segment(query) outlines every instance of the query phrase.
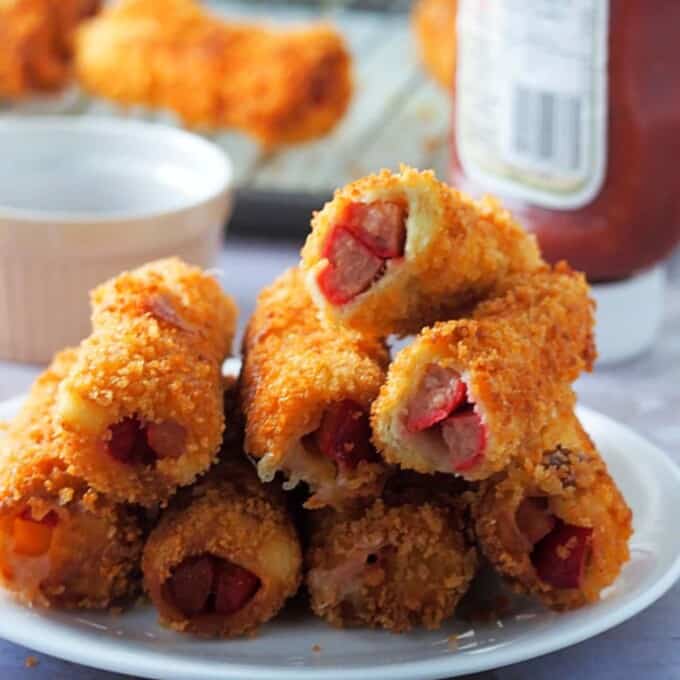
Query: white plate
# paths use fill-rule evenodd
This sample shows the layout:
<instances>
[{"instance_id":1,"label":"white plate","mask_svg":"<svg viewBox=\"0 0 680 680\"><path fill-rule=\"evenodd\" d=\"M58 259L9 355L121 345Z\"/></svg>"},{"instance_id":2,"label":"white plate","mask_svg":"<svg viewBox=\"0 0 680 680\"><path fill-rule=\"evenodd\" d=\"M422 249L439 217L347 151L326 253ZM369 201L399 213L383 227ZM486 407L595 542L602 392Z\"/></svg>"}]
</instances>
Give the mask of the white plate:
<instances>
[{"instance_id":1,"label":"white plate","mask_svg":"<svg viewBox=\"0 0 680 680\"><path fill-rule=\"evenodd\" d=\"M635 532L631 541L631 560L600 603L572 612L558 615L526 602L503 621L473 625L455 619L437 632L417 632L400 636L374 631L358 630L338 631L300 611L287 611L252 639L229 641L204 641L159 628L153 608L145 606L119 616L80 612L70 613L26 608L15 603L9 595L0 593L0 637L60 658L98 668L152 678L173 679L303 680L408 679L451 677L486 670L532 658L577 643L617 625L648 606L668 590L680 574L680 535L675 517L680 506L680 471L661 451L625 427L591 410L581 408L578 413L596 442L634 513ZM0 402L0 419L12 416L20 401ZM451 635L459 635L455 650L449 643Z\"/></svg>"}]
</instances>

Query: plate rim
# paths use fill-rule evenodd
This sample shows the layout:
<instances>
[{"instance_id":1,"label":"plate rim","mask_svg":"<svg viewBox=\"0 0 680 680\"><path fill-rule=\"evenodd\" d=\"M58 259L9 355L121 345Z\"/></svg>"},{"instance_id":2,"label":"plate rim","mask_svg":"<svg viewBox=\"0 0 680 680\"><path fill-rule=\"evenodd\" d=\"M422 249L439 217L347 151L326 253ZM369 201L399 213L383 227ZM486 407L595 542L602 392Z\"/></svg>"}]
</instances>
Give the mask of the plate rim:
<instances>
[{"instance_id":1,"label":"plate rim","mask_svg":"<svg viewBox=\"0 0 680 680\"><path fill-rule=\"evenodd\" d=\"M368 674L375 679L386 678L392 680L435 679L485 671L533 659L572 646L617 626L649 607L666 593L680 577L680 551L659 579L640 592L634 600L615 609L604 617L598 617L565 631L559 636L540 636L534 640L528 637L522 644L503 648L501 664L484 654L440 656L436 658L387 663L373 666L319 668L308 665L285 669L272 664L258 665L224 661L217 672L214 666L192 667L195 661L168 656L163 669L159 660L162 653L143 654L136 650L128 651L121 643L113 657L109 644L104 647L94 644L83 647L81 635L69 628L50 630L50 635L39 637L28 645L24 636L12 630L11 617L0 617L0 638L62 660L105 671L135 675L144 678L207 680L270 680L275 677L281 680L364 680ZM597 420L603 428L612 429L646 450L655 460L654 468L674 477L680 487L680 466L663 450L625 424L586 406L577 405L577 416L592 422ZM17 409L25 399L25 394L0 402L0 412Z\"/></svg>"}]
</instances>

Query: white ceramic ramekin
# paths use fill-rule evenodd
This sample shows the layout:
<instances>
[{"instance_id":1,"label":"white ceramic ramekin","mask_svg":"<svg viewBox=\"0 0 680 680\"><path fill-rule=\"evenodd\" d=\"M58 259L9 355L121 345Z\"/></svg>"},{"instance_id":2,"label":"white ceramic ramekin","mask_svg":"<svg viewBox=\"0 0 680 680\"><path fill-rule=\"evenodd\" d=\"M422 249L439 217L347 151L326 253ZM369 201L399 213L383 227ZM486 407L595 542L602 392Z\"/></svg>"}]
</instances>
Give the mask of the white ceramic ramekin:
<instances>
[{"instance_id":1,"label":"white ceramic ramekin","mask_svg":"<svg viewBox=\"0 0 680 680\"><path fill-rule=\"evenodd\" d=\"M9 118L0 119L0 358L20 361L47 362L56 350L76 343L89 333L88 290L121 271L161 257L175 255L206 268L212 264L218 252L222 231L232 207L232 166L221 149L200 137L171 127L110 119L50 117L25 119Z\"/></svg>"}]
</instances>

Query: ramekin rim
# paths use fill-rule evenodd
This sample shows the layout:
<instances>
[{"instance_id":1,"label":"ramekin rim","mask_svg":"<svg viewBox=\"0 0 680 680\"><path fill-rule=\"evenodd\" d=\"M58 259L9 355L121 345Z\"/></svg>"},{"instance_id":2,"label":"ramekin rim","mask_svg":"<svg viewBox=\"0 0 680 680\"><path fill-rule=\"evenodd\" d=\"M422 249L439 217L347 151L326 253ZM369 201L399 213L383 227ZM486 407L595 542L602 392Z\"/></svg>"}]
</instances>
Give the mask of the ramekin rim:
<instances>
[{"instance_id":1,"label":"ramekin rim","mask_svg":"<svg viewBox=\"0 0 680 680\"><path fill-rule=\"evenodd\" d=\"M103 213L38 210L16 208L0 202L0 220L21 222L35 226L74 225L108 225L124 222L136 222L156 220L181 214L221 199L233 189L234 177L234 167L230 156L215 143L195 133L165 124L134 120L122 120L111 116L99 118L67 115L46 115L27 117L8 115L0 118L0 133L7 128L17 127L30 128L53 127L58 131L60 127L70 132L77 128L104 131L110 134L122 134L166 136L180 146L187 147L192 145L204 153L212 156L216 167L220 166L222 179L213 180L214 188L201 195L189 197L168 207L149 210L119 211Z\"/></svg>"}]
</instances>

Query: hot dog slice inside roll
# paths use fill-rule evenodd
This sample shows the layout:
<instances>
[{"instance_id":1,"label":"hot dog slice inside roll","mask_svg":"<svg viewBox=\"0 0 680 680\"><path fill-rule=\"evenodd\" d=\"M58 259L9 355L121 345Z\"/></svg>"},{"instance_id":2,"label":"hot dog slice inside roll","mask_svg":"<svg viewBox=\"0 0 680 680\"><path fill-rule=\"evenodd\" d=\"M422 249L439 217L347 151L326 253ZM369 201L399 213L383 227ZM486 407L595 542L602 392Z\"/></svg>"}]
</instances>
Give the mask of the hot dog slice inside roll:
<instances>
[{"instance_id":1,"label":"hot dog slice inside roll","mask_svg":"<svg viewBox=\"0 0 680 680\"><path fill-rule=\"evenodd\" d=\"M372 426L376 445L388 462L425 473L437 471L458 474L469 480L483 479L505 467L513 456L522 452L522 443L531 441L554 416L554 405L564 392L564 387L576 379L582 370L591 368L595 354L593 342L593 306L584 277L561 264L556 267L510 277L497 288L492 298L478 305L471 318L439 323L422 331L412 344L398 354L390 367L386 382L372 408Z\"/></svg>"},{"instance_id":2,"label":"hot dog slice inside roll","mask_svg":"<svg viewBox=\"0 0 680 680\"><path fill-rule=\"evenodd\" d=\"M342 627L359 626L379 627L395 632L407 631L416 625L434 629L453 613L458 601L466 591L476 571L476 553L465 538L461 522L452 509L427 503L389 506L380 500L359 514L346 515L321 511L321 518L312 518L311 544L306 554L308 572L306 578L313 611L334 625Z\"/></svg>"},{"instance_id":3,"label":"hot dog slice inside roll","mask_svg":"<svg viewBox=\"0 0 680 680\"><path fill-rule=\"evenodd\" d=\"M251 467L244 461L223 462L194 488L181 492L175 503L164 514L145 546L143 561L144 584L164 624L181 631L210 636L232 637L251 631L276 615L286 600L296 592L301 578L301 552L297 533L275 488L263 488Z\"/></svg>"},{"instance_id":4,"label":"hot dog slice inside roll","mask_svg":"<svg viewBox=\"0 0 680 680\"><path fill-rule=\"evenodd\" d=\"M174 258L155 262L121 275L97 288L92 294L93 332L81 345L76 362L60 386L56 409L61 449L71 468L97 489L118 500L149 505L166 500L176 488L189 483L212 463L220 446L224 424L220 365L230 350L236 321L236 307L213 277Z\"/></svg>"},{"instance_id":5,"label":"hot dog slice inside roll","mask_svg":"<svg viewBox=\"0 0 680 680\"><path fill-rule=\"evenodd\" d=\"M57 386L76 360L75 350L68 350L58 355L51 366L36 382L20 414L0 434L0 582L26 603L46 606L100 608L123 604L135 596L140 588L139 568L142 546L142 534L135 513L90 489L83 479L69 473L56 439L52 414Z\"/></svg>"},{"instance_id":6,"label":"hot dog slice inside roll","mask_svg":"<svg viewBox=\"0 0 680 680\"><path fill-rule=\"evenodd\" d=\"M297 269L291 269L261 294L246 333L241 388L242 409L247 418L245 448L248 453L259 459L258 470L262 479L270 480L279 469L288 476L291 487L300 479L309 485L314 495L308 502L307 507L339 506L357 497L378 495L384 467L372 445L368 416L371 403L378 394L388 357L384 344L341 328L330 328L321 323Z\"/></svg>"},{"instance_id":7,"label":"hot dog slice inside roll","mask_svg":"<svg viewBox=\"0 0 680 680\"><path fill-rule=\"evenodd\" d=\"M397 174L386 171L359 180L337 191L333 199L312 219L312 230L302 251L302 264L310 292L326 318L341 322L363 332L380 336L418 333L423 326L454 317L467 304L484 296L508 274L535 269L542 262L534 239L522 230L501 207L489 200L475 202L437 180L431 171L419 172L403 165Z\"/></svg>"},{"instance_id":8,"label":"hot dog slice inside roll","mask_svg":"<svg viewBox=\"0 0 680 680\"><path fill-rule=\"evenodd\" d=\"M499 479L483 483L479 501L474 512L476 532L480 549L499 573L507 578L516 590L537 596L548 606L560 610L573 608L598 600L603 589L615 580L629 556L628 540L632 532L630 511L598 452L574 415L570 412L557 419L546 431L541 440L535 462L513 465Z\"/></svg>"}]
</instances>

